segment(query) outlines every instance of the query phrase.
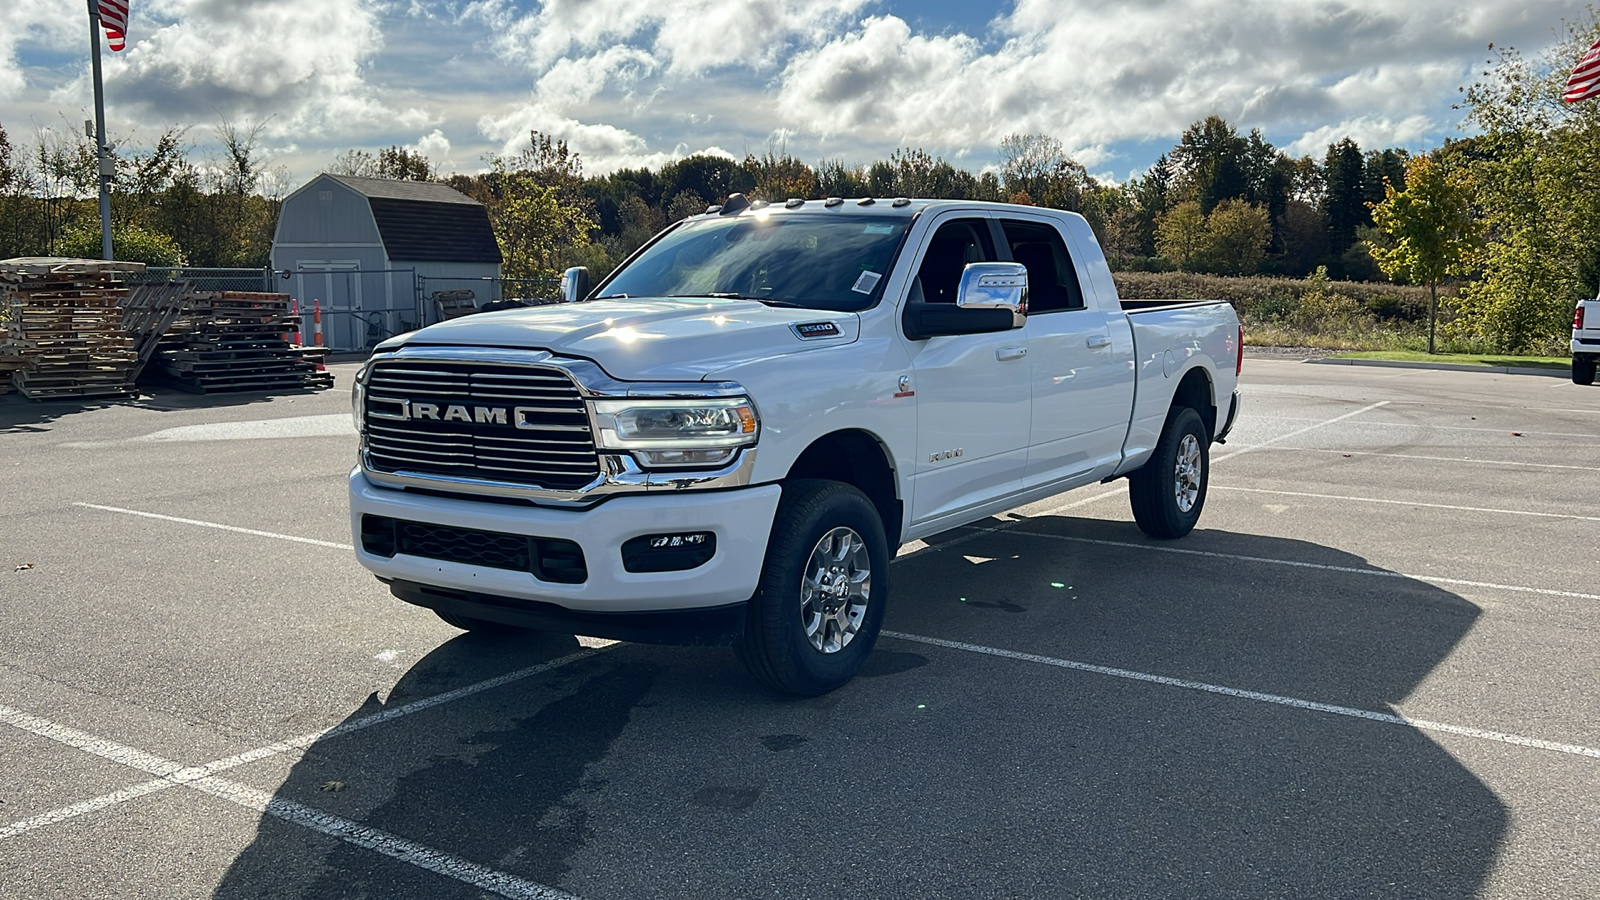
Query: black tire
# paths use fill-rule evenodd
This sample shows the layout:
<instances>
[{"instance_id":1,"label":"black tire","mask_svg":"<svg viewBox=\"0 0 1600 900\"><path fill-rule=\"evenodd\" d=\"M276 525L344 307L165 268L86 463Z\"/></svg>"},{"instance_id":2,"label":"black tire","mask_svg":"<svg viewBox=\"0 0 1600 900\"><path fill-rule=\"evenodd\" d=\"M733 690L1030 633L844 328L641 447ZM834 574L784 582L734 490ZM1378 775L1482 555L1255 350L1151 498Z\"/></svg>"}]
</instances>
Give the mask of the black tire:
<instances>
[{"instance_id":1,"label":"black tire","mask_svg":"<svg viewBox=\"0 0 1600 900\"><path fill-rule=\"evenodd\" d=\"M832 691L852 679L871 652L878 636L888 595L890 556L880 516L871 501L854 486L832 481L797 479L784 484L758 587L751 600L744 635L734 647L739 658L757 680L777 691L800 696L816 696ZM823 587L806 589L809 565L833 552L841 553L840 566L830 566ZM863 557L866 564L864 584L860 581Z\"/></svg>"},{"instance_id":2,"label":"black tire","mask_svg":"<svg viewBox=\"0 0 1600 900\"><path fill-rule=\"evenodd\" d=\"M1139 528L1150 537L1169 539L1182 537L1193 529L1203 509L1209 477L1209 454L1210 438L1202 417L1191 407L1175 407L1169 413L1161 436L1148 462L1129 476L1129 492L1133 515ZM1180 452L1185 457L1180 469Z\"/></svg>"},{"instance_id":3,"label":"black tire","mask_svg":"<svg viewBox=\"0 0 1600 900\"><path fill-rule=\"evenodd\" d=\"M1588 386L1595 382L1597 356L1585 354L1576 354L1572 357L1571 372L1572 381L1576 384Z\"/></svg>"},{"instance_id":4,"label":"black tire","mask_svg":"<svg viewBox=\"0 0 1600 900\"><path fill-rule=\"evenodd\" d=\"M508 636L528 633L529 629L513 625L434 610L438 617L451 626L477 634L488 636Z\"/></svg>"}]
</instances>

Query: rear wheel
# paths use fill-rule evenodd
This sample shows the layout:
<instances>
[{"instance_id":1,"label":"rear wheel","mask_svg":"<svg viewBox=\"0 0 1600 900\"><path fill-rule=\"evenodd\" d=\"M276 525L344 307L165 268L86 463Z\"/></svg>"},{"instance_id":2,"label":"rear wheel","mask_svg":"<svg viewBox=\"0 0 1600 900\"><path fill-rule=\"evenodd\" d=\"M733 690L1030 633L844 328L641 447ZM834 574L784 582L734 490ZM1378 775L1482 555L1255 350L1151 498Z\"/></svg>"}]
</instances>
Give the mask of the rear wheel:
<instances>
[{"instance_id":1,"label":"rear wheel","mask_svg":"<svg viewBox=\"0 0 1600 900\"><path fill-rule=\"evenodd\" d=\"M1209 474L1209 435L1203 420L1197 411L1188 407L1177 407L1170 411L1161 436L1151 457L1144 466L1129 476L1130 501L1136 524L1148 536L1167 539L1182 537L1191 531L1200 516L1205 500Z\"/></svg>"},{"instance_id":2,"label":"rear wheel","mask_svg":"<svg viewBox=\"0 0 1600 900\"><path fill-rule=\"evenodd\" d=\"M1595 380L1597 357L1593 355L1583 354L1575 354L1572 358L1572 365L1571 375L1573 383L1581 385L1592 385Z\"/></svg>"},{"instance_id":3,"label":"rear wheel","mask_svg":"<svg viewBox=\"0 0 1600 900\"><path fill-rule=\"evenodd\" d=\"M878 637L888 591L889 554L881 520L871 501L853 485L819 480L794 480L784 485L758 589L751 600L744 636L735 648L739 658L756 678L777 691L804 696L820 695L843 685L858 672Z\"/></svg>"}]
</instances>

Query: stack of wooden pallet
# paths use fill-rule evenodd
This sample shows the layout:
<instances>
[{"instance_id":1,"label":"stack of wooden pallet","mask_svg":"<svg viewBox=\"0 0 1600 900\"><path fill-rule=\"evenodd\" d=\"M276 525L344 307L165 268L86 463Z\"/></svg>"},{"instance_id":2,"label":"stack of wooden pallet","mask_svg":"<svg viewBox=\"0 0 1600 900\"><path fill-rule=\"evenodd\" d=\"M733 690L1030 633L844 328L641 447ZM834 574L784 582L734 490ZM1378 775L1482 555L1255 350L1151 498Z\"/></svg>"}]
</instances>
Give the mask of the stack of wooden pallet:
<instances>
[{"instance_id":1,"label":"stack of wooden pallet","mask_svg":"<svg viewBox=\"0 0 1600 900\"><path fill-rule=\"evenodd\" d=\"M287 294L225 291L189 293L183 300L181 310L158 345L153 374L158 371L167 382L183 390L198 393L324 389L333 385L332 376L320 368L327 349L320 347L301 347L289 338L299 330L299 318L291 314L291 298Z\"/></svg>"},{"instance_id":2,"label":"stack of wooden pallet","mask_svg":"<svg viewBox=\"0 0 1600 900\"><path fill-rule=\"evenodd\" d=\"M8 309L5 335L0 352L0 366L10 370L11 383L30 399L74 397L126 397L134 394L133 382L137 360L132 341L122 330L119 304L128 290L113 277L118 273L143 271L143 264L52 258L27 258L0 261L0 305Z\"/></svg>"}]
</instances>

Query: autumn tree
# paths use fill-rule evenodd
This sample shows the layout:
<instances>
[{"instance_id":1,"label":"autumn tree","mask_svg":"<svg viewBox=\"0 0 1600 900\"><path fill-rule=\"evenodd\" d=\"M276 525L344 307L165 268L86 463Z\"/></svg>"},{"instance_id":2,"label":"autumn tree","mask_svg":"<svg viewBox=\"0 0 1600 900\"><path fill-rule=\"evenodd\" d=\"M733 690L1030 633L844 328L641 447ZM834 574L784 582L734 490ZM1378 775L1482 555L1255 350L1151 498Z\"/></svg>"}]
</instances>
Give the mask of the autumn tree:
<instances>
[{"instance_id":1,"label":"autumn tree","mask_svg":"<svg viewBox=\"0 0 1600 900\"><path fill-rule=\"evenodd\" d=\"M1386 275L1402 277L1413 283L1430 286L1428 352L1434 354L1437 317L1437 285L1446 275L1458 273L1475 243L1476 231L1467 195L1461 184L1428 155L1409 160L1404 175L1404 190L1397 190L1393 182L1386 182L1385 199L1373 207L1375 226L1388 240L1372 245L1371 252Z\"/></svg>"},{"instance_id":2,"label":"autumn tree","mask_svg":"<svg viewBox=\"0 0 1600 900\"><path fill-rule=\"evenodd\" d=\"M1192 271L1198 267L1207 249L1208 240L1206 217L1198 201L1187 200L1178 204L1157 221L1155 242L1158 254L1181 269Z\"/></svg>"},{"instance_id":3,"label":"autumn tree","mask_svg":"<svg viewBox=\"0 0 1600 900\"><path fill-rule=\"evenodd\" d=\"M1254 274L1259 268L1272 238L1272 230L1267 210L1236 199L1228 199L1220 202L1205 219L1206 244L1202 259L1209 270L1218 274L1231 275Z\"/></svg>"},{"instance_id":4,"label":"autumn tree","mask_svg":"<svg viewBox=\"0 0 1600 900\"><path fill-rule=\"evenodd\" d=\"M1586 21L1570 22L1567 36L1543 61L1529 61L1513 48L1496 49L1481 79L1466 91L1467 122L1481 133L1444 149L1444 159L1460 165L1484 229L1485 243L1475 259L1477 279L1467 284L1449 301L1457 315L1447 328L1459 336L1481 340L1504 352L1550 352L1562 349L1575 300L1593 294L1600 270L1600 175L1593 161L1600 158L1600 108L1591 100L1569 105L1561 102L1566 74L1600 33L1600 24L1591 12Z\"/></svg>"}]
</instances>

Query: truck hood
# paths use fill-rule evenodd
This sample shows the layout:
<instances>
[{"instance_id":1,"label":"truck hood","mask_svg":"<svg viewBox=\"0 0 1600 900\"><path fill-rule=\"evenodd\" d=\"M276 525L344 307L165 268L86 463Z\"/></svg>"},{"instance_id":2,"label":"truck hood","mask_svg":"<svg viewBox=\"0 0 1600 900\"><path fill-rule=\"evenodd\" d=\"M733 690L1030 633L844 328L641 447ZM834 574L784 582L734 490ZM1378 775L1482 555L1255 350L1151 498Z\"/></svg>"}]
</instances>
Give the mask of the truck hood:
<instances>
[{"instance_id":1,"label":"truck hood","mask_svg":"<svg viewBox=\"0 0 1600 900\"><path fill-rule=\"evenodd\" d=\"M700 380L723 368L760 359L852 342L859 336L860 321L855 313L771 307L755 301L723 299L643 299L633 298L562 304L471 315L443 322L384 342L380 349L408 346L466 346L548 350L558 355L594 360L612 376L624 380Z\"/></svg>"}]
</instances>

